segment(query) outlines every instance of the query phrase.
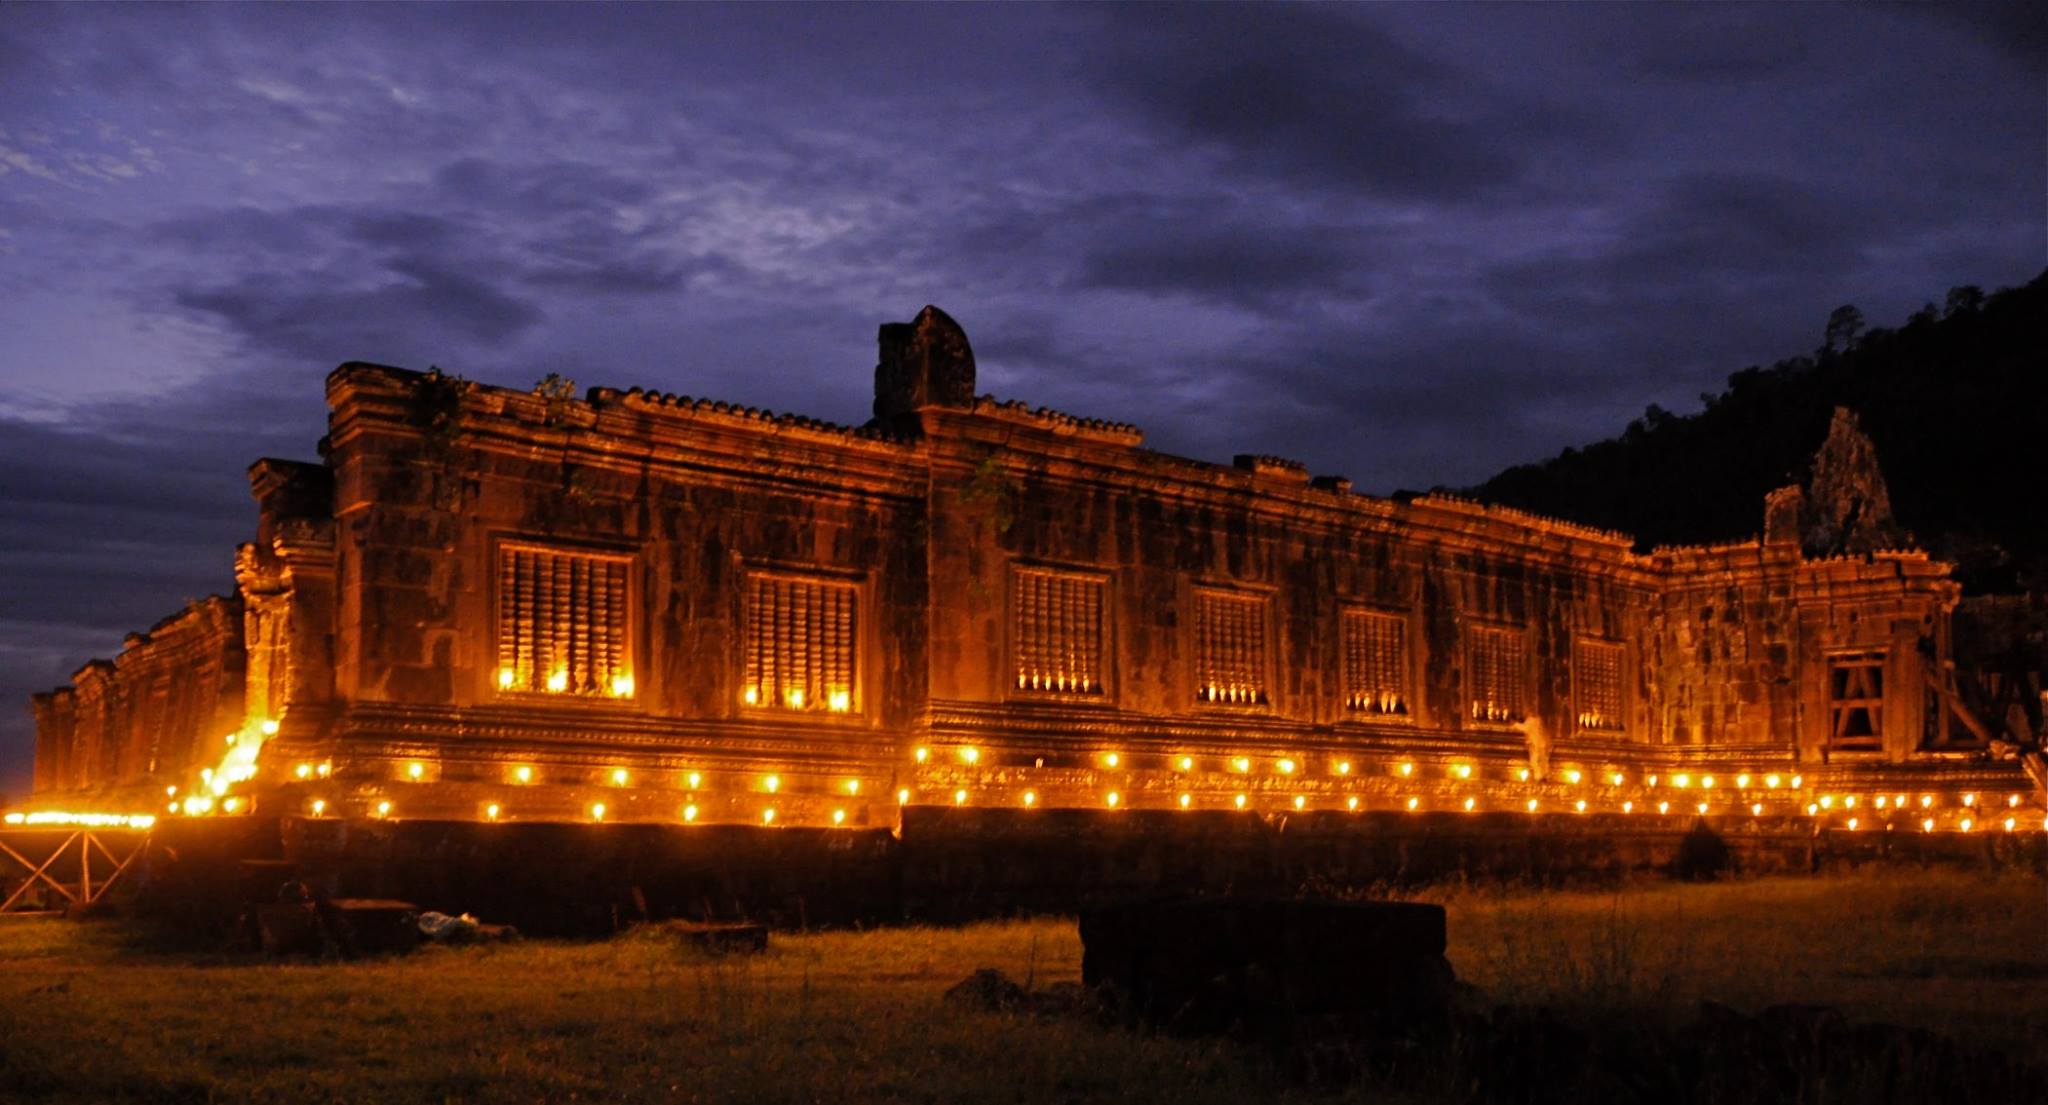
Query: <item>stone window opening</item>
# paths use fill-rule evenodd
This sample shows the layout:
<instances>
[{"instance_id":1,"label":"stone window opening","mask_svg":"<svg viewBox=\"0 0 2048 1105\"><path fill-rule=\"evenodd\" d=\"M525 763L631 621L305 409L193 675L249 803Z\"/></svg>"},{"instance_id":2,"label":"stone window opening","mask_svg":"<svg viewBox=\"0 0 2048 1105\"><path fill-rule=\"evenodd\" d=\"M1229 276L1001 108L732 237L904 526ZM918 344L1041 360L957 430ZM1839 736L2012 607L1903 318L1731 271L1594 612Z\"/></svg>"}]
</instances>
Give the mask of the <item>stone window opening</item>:
<instances>
[{"instance_id":1,"label":"stone window opening","mask_svg":"<svg viewBox=\"0 0 2048 1105\"><path fill-rule=\"evenodd\" d=\"M1356 610L1346 611L1343 621L1345 708L1354 713L1381 717L1408 718L1410 713L1406 619L1396 614Z\"/></svg>"},{"instance_id":2,"label":"stone window opening","mask_svg":"<svg viewBox=\"0 0 2048 1105\"><path fill-rule=\"evenodd\" d=\"M1106 639L1104 605L1106 582L1101 576L1019 564L1013 569L1012 624L1015 687L1020 691L1067 696L1095 697L1105 694Z\"/></svg>"},{"instance_id":3,"label":"stone window opening","mask_svg":"<svg viewBox=\"0 0 2048 1105\"><path fill-rule=\"evenodd\" d=\"M1836 750L1875 751L1882 747L1885 654L1880 651L1836 655L1829 658L1829 747Z\"/></svg>"},{"instance_id":4,"label":"stone window opening","mask_svg":"<svg viewBox=\"0 0 2048 1105\"><path fill-rule=\"evenodd\" d=\"M631 698L636 690L631 661L629 604L631 557L580 551L509 542L499 547L497 582L497 665L494 682L500 692L619 698Z\"/></svg>"},{"instance_id":5,"label":"stone window opening","mask_svg":"<svg viewBox=\"0 0 2048 1105\"><path fill-rule=\"evenodd\" d=\"M1520 630L1479 625L1472 630L1468 652L1469 659L1470 715L1474 721L1510 725L1519 723L1526 717L1527 697L1527 658L1524 634Z\"/></svg>"},{"instance_id":6,"label":"stone window opening","mask_svg":"<svg viewBox=\"0 0 2048 1105\"><path fill-rule=\"evenodd\" d=\"M1268 704L1266 603L1264 597L1214 590L1196 591L1195 701L1211 705L1251 706Z\"/></svg>"},{"instance_id":7,"label":"stone window opening","mask_svg":"<svg viewBox=\"0 0 2048 1105\"><path fill-rule=\"evenodd\" d=\"M1621 642L1593 639L1580 639L1575 644L1572 672L1578 730L1585 732L1618 733L1624 729L1625 698L1623 675L1625 651Z\"/></svg>"},{"instance_id":8,"label":"stone window opening","mask_svg":"<svg viewBox=\"0 0 2048 1105\"><path fill-rule=\"evenodd\" d=\"M854 712L858 705L858 587L850 581L774 573L752 573L746 578L744 607L742 705L750 709L843 714Z\"/></svg>"}]
</instances>

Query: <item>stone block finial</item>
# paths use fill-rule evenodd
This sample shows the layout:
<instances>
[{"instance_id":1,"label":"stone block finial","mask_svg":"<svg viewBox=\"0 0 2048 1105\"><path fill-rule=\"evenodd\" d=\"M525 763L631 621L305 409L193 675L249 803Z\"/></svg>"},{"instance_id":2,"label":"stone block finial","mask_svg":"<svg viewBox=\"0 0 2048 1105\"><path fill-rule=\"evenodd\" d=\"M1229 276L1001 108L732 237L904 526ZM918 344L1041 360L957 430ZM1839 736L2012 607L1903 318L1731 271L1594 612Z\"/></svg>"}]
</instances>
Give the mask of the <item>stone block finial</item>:
<instances>
[{"instance_id":1,"label":"stone block finial","mask_svg":"<svg viewBox=\"0 0 2048 1105\"><path fill-rule=\"evenodd\" d=\"M874 411L877 421L892 422L929 407L971 408L975 402L975 361L964 330L939 308L927 305L911 323L889 323L879 327L879 361L876 369Z\"/></svg>"}]
</instances>

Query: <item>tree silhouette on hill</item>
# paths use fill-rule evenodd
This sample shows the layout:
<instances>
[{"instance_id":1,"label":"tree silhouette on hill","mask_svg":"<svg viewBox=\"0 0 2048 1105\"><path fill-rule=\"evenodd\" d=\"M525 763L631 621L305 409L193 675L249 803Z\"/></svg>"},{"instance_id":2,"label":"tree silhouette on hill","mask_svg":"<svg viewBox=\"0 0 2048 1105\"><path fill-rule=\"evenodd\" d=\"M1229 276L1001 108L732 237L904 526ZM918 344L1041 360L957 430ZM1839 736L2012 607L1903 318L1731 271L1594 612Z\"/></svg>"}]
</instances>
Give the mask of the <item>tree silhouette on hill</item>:
<instances>
[{"instance_id":1,"label":"tree silhouette on hill","mask_svg":"<svg viewBox=\"0 0 2048 1105\"><path fill-rule=\"evenodd\" d=\"M1694 414L1676 415L1653 404L1617 437L1504 471L1467 493L1483 500L1633 533L1645 545L1700 543L1741 538L1761 531L1763 498L1777 487L1804 481L1837 407L1852 409L1876 446L1897 518L1922 548L1956 563L1966 590L1977 593L2048 589L2048 368L2048 271L2027 284L1987 295L1974 285L1951 289L1940 309L1930 302L1897 329L1865 329L1862 313L1847 305L1830 314L1817 352L1740 370Z\"/></svg>"}]
</instances>

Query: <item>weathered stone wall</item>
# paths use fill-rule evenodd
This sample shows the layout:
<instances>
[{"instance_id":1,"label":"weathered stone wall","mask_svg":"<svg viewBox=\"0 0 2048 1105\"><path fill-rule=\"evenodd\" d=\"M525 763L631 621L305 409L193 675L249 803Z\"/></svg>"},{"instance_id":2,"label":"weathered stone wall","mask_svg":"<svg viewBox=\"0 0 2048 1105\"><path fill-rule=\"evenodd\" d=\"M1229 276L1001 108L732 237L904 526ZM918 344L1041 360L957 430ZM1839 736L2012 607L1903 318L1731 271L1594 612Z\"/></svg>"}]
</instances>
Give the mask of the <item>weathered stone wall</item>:
<instances>
[{"instance_id":1,"label":"weathered stone wall","mask_svg":"<svg viewBox=\"0 0 2048 1105\"><path fill-rule=\"evenodd\" d=\"M1943 672L1953 591L1944 566L1905 552L1807 560L1793 539L1639 555L1626 537L1441 496L1376 499L1278 457L1211 465L1144 450L1138 429L973 396L973 356L957 326L934 310L883 332L875 424L859 429L637 390L505 389L353 362L329 376L330 429L321 465L261 460L249 472L260 521L236 562L247 663L237 715L215 732L275 721L252 791L269 812L405 818L680 820L889 827L903 806L1108 806L1273 813L1372 810L1619 813L1723 807L1790 815L1819 805L1832 770L1913 763L1934 773L1854 777L1918 793L1959 767L1927 757L1927 680ZM620 681L558 694L504 676L505 547L582 552L625 566ZM754 700L745 684L746 582L751 572L791 573L852 588L859 629L845 702L828 711ZM138 658L83 670L74 689L38 705L54 776L77 788L193 762L185 715L137 694L150 663ZM1078 573L1102 588L1099 687L1032 687L1019 670L1018 570ZM1259 611L1257 693L1246 699L1198 694L1198 595L1210 590ZM1828 659L1848 649L1885 653L1883 747L1844 758L1828 745ZM1401 710L1369 712L1346 700L1345 612L1372 611L1402 628ZM1483 635L1519 701L1480 717L1474 657ZM1582 645L1612 659L1616 690L1590 723ZM1711 795L1676 794L1658 780L1690 767L1728 779ZM599 615L574 603L552 616L582 634ZM1952 821L1972 817L1960 791L1942 800Z\"/></svg>"},{"instance_id":2,"label":"weathered stone wall","mask_svg":"<svg viewBox=\"0 0 2048 1105\"><path fill-rule=\"evenodd\" d=\"M642 393L597 392L586 402L454 385L409 373L351 364L330 379L337 577L334 747L287 728L278 755L333 755L366 785L389 780L412 758L431 758L438 782L502 784L510 761L531 764L551 781L599 782L609 771L660 772L667 788L682 769L771 772L798 777L868 779L867 796L885 795L899 732L914 714L923 686L923 480L910 449L885 437ZM503 692L495 685L494 568L499 542L516 539L630 556L633 692L615 699ZM745 574L756 569L796 571L858 582L862 691L845 713L787 715L743 703L737 666ZM442 404L458 431L439 437L423 431L421 407Z\"/></svg>"},{"instance_id":3,"label":"weathered stone wall","mask_svg":"<svg viewBox=\"0 0 2048 1105\"><path fill-rule=\"evenodd\" d=\"M157 624L146 634L131 634L122 653L114 661L92 661L75 674L72 685L38 697L35 704L39 728L36 800L88 800L126 809L156 810L166 786L185 784L201 764L216 758L222 737L240 727L244 672L239 605L235 600L215 597L201 600ZM46 753L51 761L46 769L40 760Z\"/></svg>"}]
</instances>

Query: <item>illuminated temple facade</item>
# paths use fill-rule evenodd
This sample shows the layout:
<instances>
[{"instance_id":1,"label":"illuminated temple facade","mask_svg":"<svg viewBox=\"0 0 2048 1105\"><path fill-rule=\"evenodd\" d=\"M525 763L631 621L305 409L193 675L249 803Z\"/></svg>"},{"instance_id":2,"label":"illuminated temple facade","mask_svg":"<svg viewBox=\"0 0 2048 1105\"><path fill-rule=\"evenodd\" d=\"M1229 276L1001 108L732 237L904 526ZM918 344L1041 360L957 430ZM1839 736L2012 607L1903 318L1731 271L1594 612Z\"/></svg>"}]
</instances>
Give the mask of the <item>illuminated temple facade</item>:
<instances>
[{"instance_id":1,"label":"illuminated temple facade","mask_svg":"<svg viewBox=\"0 0 2048 1105\"><path fill-rule=\"evenodd\" d=\"M1947 829L2038 807L2030 783L1949 709L1948 619L1958 593L1945 565L1910 550L1813 559L1781 537L1638 553L1628 537L1443 496L1374 498L1286 459L1247 455L1221 466L1145 450L1138 428L978 397L966 335L930 307L913 322L882 327L873 421L859 428L637 389L503 389L376 365L345 363L326 379L330 427L316 463L262 459L251 468L257 530L235 556L237 595L198 602L37 699L37 803L201 814L895 826L903 805L1097 809L1527 811L1722 818L1910 815Z\"/></svg>"}]
</instances>

